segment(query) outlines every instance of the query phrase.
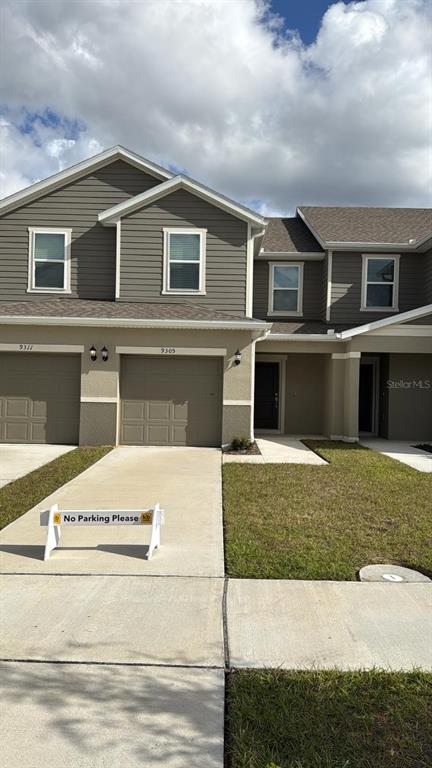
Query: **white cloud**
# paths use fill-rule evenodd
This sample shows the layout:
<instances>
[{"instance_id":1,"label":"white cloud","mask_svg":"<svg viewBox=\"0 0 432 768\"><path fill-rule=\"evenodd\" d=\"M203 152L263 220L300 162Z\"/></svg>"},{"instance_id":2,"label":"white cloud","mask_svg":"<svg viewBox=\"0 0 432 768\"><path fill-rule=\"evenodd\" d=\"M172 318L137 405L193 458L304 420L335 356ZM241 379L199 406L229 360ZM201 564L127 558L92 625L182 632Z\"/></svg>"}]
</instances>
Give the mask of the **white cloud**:
<instances>
[{"instance_id":1,"label":"white cloud","mask_svg":"<svg viewBox=\"0 0 432 768\"><path fill-rule=\"evenodd\" d=\"M280 26L262 2L251 0L147 0L143 2L108 0L71 3L67 0L23 1L4 5L2 42L8 66L5 93L7 145L2 148L3 195L106 147L120 143L163 164L173 164L228 195L260 205L265 212L291 212L296 203L422 205L430 203L432 164L430 149L432 101L430 35L430 7L427 0L370 0L332 5L324 16L316 43L305 48L295 35L282 35ZM60 116L61 121L32 119L30 134L21 133L22 108L41 114L48 108Z\"/></svg>"}]
</instances>

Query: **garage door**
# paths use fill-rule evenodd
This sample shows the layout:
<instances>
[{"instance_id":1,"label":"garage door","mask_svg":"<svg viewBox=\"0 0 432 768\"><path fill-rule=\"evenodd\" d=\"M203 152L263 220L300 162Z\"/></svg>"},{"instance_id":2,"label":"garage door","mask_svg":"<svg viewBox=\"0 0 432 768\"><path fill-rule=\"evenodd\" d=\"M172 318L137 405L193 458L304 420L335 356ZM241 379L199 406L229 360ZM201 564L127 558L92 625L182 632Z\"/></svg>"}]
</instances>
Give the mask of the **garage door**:
<instances>
[{"instance_id":1,"label":"garage door","mask_svg":"<svg viewBox=\"0 0 432 768\"><path fill-rule=\"evenodd\" d=\"M215 358L163 358L124 356L122 360L121 385L121 429L120 438L122 443L133 445L219 446L221 438L222 361Z\"/></svg>"},{"instance_id":2,"label":"garage door","mask_svg":"<svg viewBox=\"0 0 432 768\"><path fill-rule=\"evenodd\" d=\"M17 443L42 443L77 444L79 427L80 387L80 357L76 355L61 355L14 353L0 355L0 442Z\"/></svg>"}]
</instances>

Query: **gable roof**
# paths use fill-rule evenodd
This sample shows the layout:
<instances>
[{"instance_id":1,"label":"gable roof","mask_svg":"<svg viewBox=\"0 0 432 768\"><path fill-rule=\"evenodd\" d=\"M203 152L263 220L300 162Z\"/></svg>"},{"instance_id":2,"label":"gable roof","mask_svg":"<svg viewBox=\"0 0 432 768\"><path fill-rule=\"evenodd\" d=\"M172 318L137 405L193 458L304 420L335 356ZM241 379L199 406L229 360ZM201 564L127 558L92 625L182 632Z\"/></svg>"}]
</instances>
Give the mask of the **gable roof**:
<instances>
[{"instance_id":1,"label":"gable roof","mask_svg":"<svg viewBox=\"0 0 432 768\"><path fill-rule=\"evenodd\" d=\"M344 340L352 338L354 336L366 333L399 323L402 323L432 315L432 304L428 304L390 317L386 317L380 320L369 323L349 329L337 334L340 339Z\"/></svg>"},{"instance_id":2,"label":"gable roof","mask_svg":"<svg viewBox=\"0 0 432 768\"><path fill-rule=\"evenodd\" d=\"M385 247L399 247L409 250L416 249L432 237L432 209L424 208L349 207L298 206L297 211L323 247L328 248L335 246L364 246L369 245Z\"/></svg>"},{"instance_id":3,"label":"gable roof","mask_svg":"<svg viewBox=\"0 0 432 768\"><path fill-rule=\"evenodd\" d=\"M323 253L323 250L302 219L298 217L278 218L280 217L272 217L268 219L268 223L262 244L262 251L268 253Z\"/></svg>"},{"instance_id":4,"label":"gable roof","mask_svg":"<svg viewBox=\"0 0 432 768\"><path fill-rule=\"evenodd\" d=\"M98 221L107 226L114 225L122 217L160 198L180 189L184 189L241 219L261 227L266 225L266 219L250 209L242 205L194 180L182 175L178 175L166 181L102 212L98 216Z\"/></svg>"},{"instance_id":5,"label":"gable roof","mask_svg":"<svg viewBox=\"0 0 432 768\"><path fill-rule=\"evenodd\" d=\"M116 160L123 160L163 181L173 178L174 174L164 168L121 146L117 145L74 165L7 197L0 201L0 215L25 203L30 200L47 193L75 179L85 175Z\"/></svg>"}]
</instances>

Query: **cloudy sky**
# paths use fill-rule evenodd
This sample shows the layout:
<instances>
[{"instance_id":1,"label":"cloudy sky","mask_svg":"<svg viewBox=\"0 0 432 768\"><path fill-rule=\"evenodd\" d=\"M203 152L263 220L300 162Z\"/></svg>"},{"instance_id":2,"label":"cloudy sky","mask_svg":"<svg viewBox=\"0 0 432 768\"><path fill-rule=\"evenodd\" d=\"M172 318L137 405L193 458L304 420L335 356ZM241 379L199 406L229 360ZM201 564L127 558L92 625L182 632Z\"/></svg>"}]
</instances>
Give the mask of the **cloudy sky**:
<instances>
[{"instance_id":1,"label":"cloudy sky","mask_svg":"<svg viewBox=\"0 0 432 768\"><path fill-rule=\"evenodd\" d=\"M291 213L297 203L423 206L431 203L432 167L431 147L432 121L431 0L366 0L346 3L315 0L87 0L1 0L0 174L1 197L114 144L121 144L168 167L179 170L267 214Z\"/></svg>"}]
</instances>

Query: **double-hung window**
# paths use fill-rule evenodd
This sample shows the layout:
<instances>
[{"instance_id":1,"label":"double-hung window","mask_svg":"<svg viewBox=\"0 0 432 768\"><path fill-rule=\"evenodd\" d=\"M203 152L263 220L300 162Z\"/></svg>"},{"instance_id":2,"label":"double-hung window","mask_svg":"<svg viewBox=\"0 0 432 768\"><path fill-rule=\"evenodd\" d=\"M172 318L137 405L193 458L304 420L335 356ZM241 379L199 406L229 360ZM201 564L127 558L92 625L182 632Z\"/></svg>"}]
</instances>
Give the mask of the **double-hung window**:
<instances>
[{"instance_id":1,"label":"double-hung window","mask_svg":"<svg viewBox=\"0 0 432 768\"><path fill-rule=\"evenodd\" d=\"M29 292L70 293L70 253L71 229L39 228L29 228L29 267L28 288Z\"/></svg>"},{"instance_id":2,"label":"double-hung window","mask_svg":"<svg viewBox=\"0 0 432 768\"><path fill-rule=\"evenodd\" d=\"M275 263L269 263L269 298L268 315L302 315L303 263L291 263L287 264Z\"/></svg>"},{"instance_id":3,"label":"double-hung window","mask_svg":"<svg viewBox=\"0 0 432 768\"><path fill-rule=\"evenodd\" d=\"M192 294L205 294L205 256L206 230L191 228L164 228L164 270L163 293Z\"/></svg>"},{"instance_id":4,"label":"double-hung window","mask_svg":"<svg viewBox=\"0 0 432 768\"><path fill-rule=\"evenodd\" d=\"M397 311L398 305L398 288L399 266L399 256L363 255L362 310L390 311Z\"/></svg>"}]
</instances>

